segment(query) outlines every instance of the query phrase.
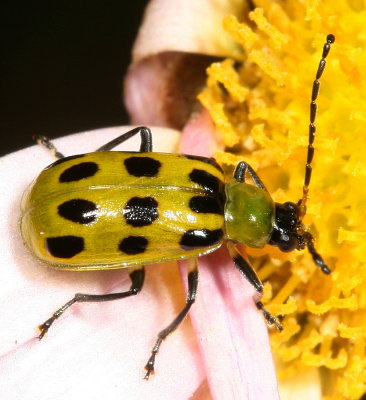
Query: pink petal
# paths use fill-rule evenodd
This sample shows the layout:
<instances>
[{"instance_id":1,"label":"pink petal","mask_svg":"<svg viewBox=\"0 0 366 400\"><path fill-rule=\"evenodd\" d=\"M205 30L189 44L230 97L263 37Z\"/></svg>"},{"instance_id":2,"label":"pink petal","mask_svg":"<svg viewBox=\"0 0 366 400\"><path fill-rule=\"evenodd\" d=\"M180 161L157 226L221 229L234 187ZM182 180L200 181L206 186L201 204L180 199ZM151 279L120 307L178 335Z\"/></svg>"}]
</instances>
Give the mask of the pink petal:
<instances>
[{"instance_id":1,"label":"pink petal","mask_svg":"<svg viewBox=\"0 0 366 400\"><path fill-rule=\"evenodd\" d=\"M1 333L0 348L1 353L0 370L1 394L4 399L143 399L186 399L193 395L204 379L201 361L198 350L187 323L163 345L156 364L156 375L148 382L143 380L145 364L158 332L172 320L183 303L184 295L179 282L179 277L174 264L154 266L147 268L146 286L139 296L114 302L75 305L56 322L47 336L40 343L36 338L36 327L50 316L53 311L73 296L75 292L104 293L120 291L129 286L128 276L125 270L85 272L66 272L49 269L33 258L22 243L18 223L20 214L19 205L23 191L44 167L54 161L52 154L37 145L1 158L0 176L0 216L2 271L0 278L0 300L2 304L0 318ZM69 136L55 141L60 151L68 155L91 151L127 129L119 127ZM170 151L177 136L175 132L163 130L155 141L157 150ZM127 146L136 150L138 138ZM165 146L170 139L169 147Z\"/></svg>"},{"instance_id":2,"label":"pink petal","mask_svg":"<svg viewBox=\"0 0 366 400\"><path fill-rule=\"evenodd\" d=\"M257 295L253 287L243 277L235 267L225 248L199 259L199 268L200 278L197 299L190 314L194 330L198 338L201 353L205 364L208 382L212 397L217 400L230 399L274 400L279 398L278 393L275 371L268 338L268 330L262 315L256 308L253 300ZM185 130L181 146L186 153L209 156L210 151L214 146L214 133L212 125L208 120L207 113L197 116L189 122ZM182 279L186 276L186 263L182 263ZM197 132L205 133L200 137ZM192 152L187 151L192 148Z\"/></svg>"},{"instance_id":3,"label":"pink petal","mask_svg":"<svg viewBox=\"0 0 366 400\"><path fill-rule=\"evenodd\" d=\"M183 130L182 141L181 139L179 152L186 154L198 155L210 157L219 149L219 140L212 120L208 112L204 108L201 112L193 114L186 124Z\"/></svg>"}]
</instances>

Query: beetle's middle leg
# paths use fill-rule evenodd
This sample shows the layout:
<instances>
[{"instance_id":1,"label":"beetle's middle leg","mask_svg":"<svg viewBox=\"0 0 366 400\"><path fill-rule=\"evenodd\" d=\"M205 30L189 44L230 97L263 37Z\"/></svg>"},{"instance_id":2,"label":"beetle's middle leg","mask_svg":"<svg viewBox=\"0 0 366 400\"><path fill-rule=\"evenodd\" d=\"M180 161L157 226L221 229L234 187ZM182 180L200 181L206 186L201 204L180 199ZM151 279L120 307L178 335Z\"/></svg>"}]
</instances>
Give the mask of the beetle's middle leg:
<instances>
[{"instance_id":1,"label":"beetle's middle leg","mask_svg":"<svg viewBox=\"0 0 366 400\"><path fill-rule=\"evenodd\" d=\"M256 273L252 267L246 259L241 255L232 242L227 242L227 246L234 263L239 270L261 296L263 292L263 285ZM258 309L261 310L268 324L275 325L278 330L283 330L282 326L275 317L270 314L264 307L261 301L254 301Z\"/></svg>"},{"instance_id":2,"label":"beetle's middle leg","mask_svg":"<svg viewBox=\"0 0 366 400\"><path fill-rule=\"evenodd\" d=\"M159 350L163 340L178 327L185 317L190 309L192 305L195 301L198 283L198 278L197 259L188 260L189 264L188 277L188 291L186 299L186 305L173 321L166 328L159 332L158 337L153 348L152 347L151 355L145 367L147 371L144 379L148 380L150 376L154 371L155 358Z\"/></svg>"},{"instance_id":3,"label":"beetle's middle leg","mask_svg":"<svg viewBox=\"0 0 366 400\"><path fill-rule=\"evenodd\" d=\"M111 150L120 144L126 141L130 138L140 133L141 140L140 147L140 152L152 152L152 135L150 129L146 127L136 127L126 132L109 142L102 146L96 150L97 152L104 151L109 151Z\"/></svg>"},{"instance_id":4,"label":"beetle's middle leg","mask_svg":"<svg viewBox=\"0 0 366 400\"><path fill-rule=\"evenodd\" d=\"M152 137L151 130L146 127L138 127L130 130L126 132L109 142L98 148L95 152L107 151L111 150L120 144L126 141L135 135L140 134L141 138L140 148L139 151L142 152L152 152ZM50 150L53 155L58 159L64 158L66 156L59 152L51 140L45 136L41 135L34 135L33 137L37 144L41 145Z\"/></svg>"},{"instance_id":5,"label":"beetle's middle leg","mask_svg":"<svg viewBox=\"0 0 366 400\"><path fill-rule=\"evenodd\" d=\"M140 267L131 268L130 271L131 286L129 290L124 292L117 293L113 293L101 295L97 295L77 293L71 300L66 303L61 307L47 320L42 324L39 327L40 334L37 338L42 339L56 319L57 319L71 306L75 303L80 302L95 302L110 301L127 297L138 294L141 290L143 286L145 274L144 267L142 266Z\"/></svg>"}]
</instances>

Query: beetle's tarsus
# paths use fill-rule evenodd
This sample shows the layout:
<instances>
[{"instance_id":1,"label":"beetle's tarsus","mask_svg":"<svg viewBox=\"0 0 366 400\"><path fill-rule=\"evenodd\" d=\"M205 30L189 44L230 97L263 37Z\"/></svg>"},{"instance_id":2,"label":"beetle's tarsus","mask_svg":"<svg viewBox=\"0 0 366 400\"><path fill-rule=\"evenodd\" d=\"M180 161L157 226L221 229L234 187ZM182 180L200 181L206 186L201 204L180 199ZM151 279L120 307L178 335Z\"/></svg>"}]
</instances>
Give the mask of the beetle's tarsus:
<instances>
[{"instance_id":1,"label":"beetle's tarsus","mask_svg":"<svg viewBox=\"0 0 366 400\"><path fill-rule=\"evenodd\" d=\"M155 371L154 368L155 361L155 357L157 353L158 352L154 352L150 357L146 365L145 366L146 371L147 371L144 377L145 380L149 380L151 374L152 375L153 375Z\"/></svg>"},{"instance_id":2,"label":"beetle's tarsus","mask_svg":"<svg viewBox=\"0 0 366 400\"><path fill-rule=\"evenodd\" d=\"M43 323L44 324L39 325L38 329L40 332L39 336L38 334L38 339L40 340L45 336L53 322L54 322L55 318L52 317Z\"/></svg>"},{"instance_id":3,"label":"beetle's tarsus","mask_svg":"<svg viewBox=\"0 0 366 400\"><path fill-rule=\"evenodd\" d=\"M263 303L259 301L260 302L256 302L256 305L259 310L262 311L267 323L270 325L273 325L280 331L284 330L281 324L276 317L272 316L264 307Z\"/></svg>"},{"instance_id":4,"label":"beetle's tarsus","mask_svg":"<svg viewBox=\"0 0 366 400\"><path fill-rule=\"evenodd\" d=\"M152 350L151 351L151 355L147 362L145 366L146 371L147 371L145 376L144 379L147 380L148 380L151 374L154 374L154 368L156 355L157 355L161 344L163 340L161 337L158 337L158 338Z\"/></svg>"},{"instance_id":5,"label":"beetle's tarsus","mask_svg":"<svg viewBox=\"0 0 366 400\"><path fill-rule=\"evenodd\" d=\"M39 145L44 147L50 151L53 155L55 158L59 159L64 158L64 155L57 150L57 149L49 138L45 136L36 134L32 136L32 139Z\"/></svg>"}]
</instances>

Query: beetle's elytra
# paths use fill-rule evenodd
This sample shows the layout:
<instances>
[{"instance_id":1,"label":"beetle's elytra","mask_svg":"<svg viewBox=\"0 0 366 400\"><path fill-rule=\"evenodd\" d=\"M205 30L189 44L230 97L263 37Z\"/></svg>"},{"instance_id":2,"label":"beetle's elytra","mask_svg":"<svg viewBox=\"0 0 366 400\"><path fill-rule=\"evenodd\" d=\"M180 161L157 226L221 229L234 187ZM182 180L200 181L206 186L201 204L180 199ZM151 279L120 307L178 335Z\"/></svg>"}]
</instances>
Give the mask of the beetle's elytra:
<instances>
[{"instance_id":1,"label":"beetle's elytra","mask_svg":"<svg viewBox=\"0 0 366 400\"><path fill-rule=\"evenodd\" d=\"M152 153L96 152L77 157L65 158L44 170L39 176L23 207L22 229L23 235L37 257L60 269L92 269L125 267L175 259L181 259L208 253L218 248L224 239L224 202L225 192L223 172L217 164L198 157L194 160L181 155ZM53 216L54 224L49 224L49 215ZM164 252L160 251L164 237ZM43 232L42 237L37 232Z\"/></svg>"},{"instance_id":2,"label":"beetle's elytra","mask_svg":"<svg viewBox=\"0 0 366 400\"><path fill-rule=\"evenodd\" d=\"M171 260L192 259L188 276L188 292L186 305L173 322L160 332L147 364L146 380L154 370L155 357L162 342L168 334L175 330L188 312L195 299L198 281L197 257L214 251L225 243L235 264L260 294L263 287L254 270L236 249L235 244L239 243L252 247L262 247L266 244L274 245L285 252L307 248L316 264L327 274L331 272L315 249L313 237L301 223L305 213L312 168L311 164L314 152L316 101L319 89L319 83L334 36L328 35L314 82L311 101L308 152L302 198L297 203L287 202L283 204L274 203L264 185L253 169L244 160L238 164L230 181L226 183L223 171L214 159L196 156L158 153L152 152L152 138L149 128L139 127L125 133L92 153L63 157L45 137L37 139L54 152L59 159L42 171L33 185L24 196L22 206L21 231L25 242L33 254L51 267L68 270L84 270L130 268L131 288L124 292L100 295L78 294L59 309L41 326L39 338L43 337L55 320L69 307L76 302L108 301L137 294L142 288L144 280L144 265ZM140 152L118 152L111 149L137 134L141 135ZM281 325L257 302L267 321L281 329Z\"/></svg>"}]
</instances>

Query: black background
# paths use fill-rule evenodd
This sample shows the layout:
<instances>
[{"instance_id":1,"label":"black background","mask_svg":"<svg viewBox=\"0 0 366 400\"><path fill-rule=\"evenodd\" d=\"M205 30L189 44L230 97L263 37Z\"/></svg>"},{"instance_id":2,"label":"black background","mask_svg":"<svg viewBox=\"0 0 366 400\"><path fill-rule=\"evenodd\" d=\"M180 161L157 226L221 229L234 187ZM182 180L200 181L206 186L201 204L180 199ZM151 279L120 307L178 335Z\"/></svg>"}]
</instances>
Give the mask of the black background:
<instances>
[{"instance_id":1,"label":"black background","mask_svg":"<svg viewBox=\"0 0 366 400\"><path fill-rule=\"evenodd\" d=\"M128 119L122 100L122 81L130 60L132 46L148 0L78 1L50 1L44 4L34 1L23 3L14 2L5 10L2 6L1 38L3 42L0 69L0 134L1 140L0 155L31 145L33 133L39 133L52 138L75 132L127 123Z\"/></svg>"}]
</instances>

